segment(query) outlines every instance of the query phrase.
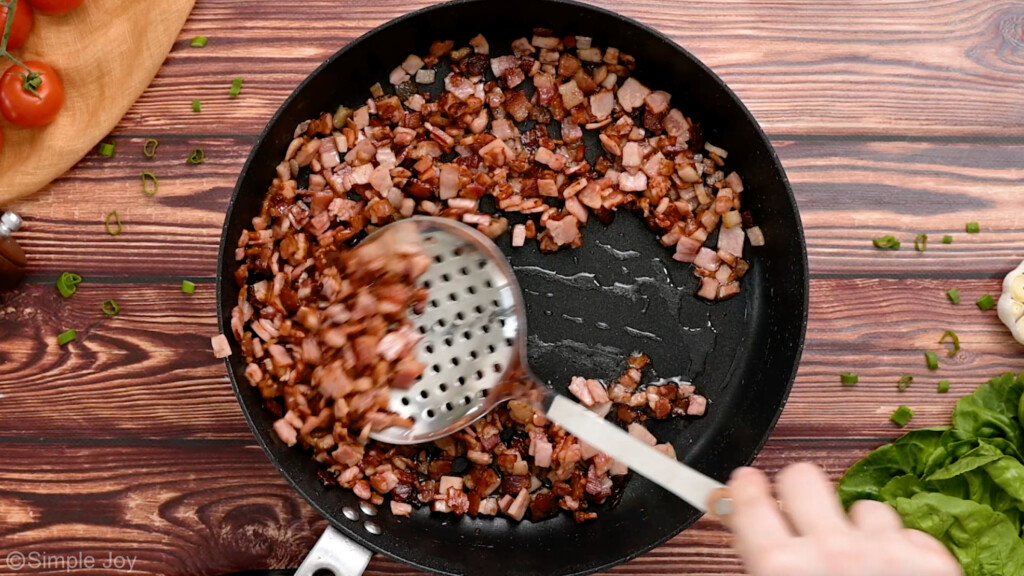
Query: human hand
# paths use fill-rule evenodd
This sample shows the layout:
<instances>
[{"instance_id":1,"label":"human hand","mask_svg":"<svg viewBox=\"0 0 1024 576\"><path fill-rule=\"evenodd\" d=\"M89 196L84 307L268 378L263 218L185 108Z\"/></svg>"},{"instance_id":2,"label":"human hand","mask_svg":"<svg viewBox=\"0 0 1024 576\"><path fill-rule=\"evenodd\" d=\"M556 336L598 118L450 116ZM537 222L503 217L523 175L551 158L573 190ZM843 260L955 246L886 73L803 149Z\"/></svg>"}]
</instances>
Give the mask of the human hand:
<instances>
[{"instance_id":1,"label":"human hand","mask_svg":"<svg viewBox=\"0 0 1024 576\"><path fill-rule=\"evenodd\" d=\"M734 547L752 576L963 576L959 564L946 547L926 533L905 528L898 514L885 503L866 500L855 502L847 517L828 478L820 468L808 463L799 463L787 467L776 476L778 502L772 494L770 483L764 473L750 467L734 471L729 483L733 512L722 519L735 534Z\"/></svg>"}]
</instances>

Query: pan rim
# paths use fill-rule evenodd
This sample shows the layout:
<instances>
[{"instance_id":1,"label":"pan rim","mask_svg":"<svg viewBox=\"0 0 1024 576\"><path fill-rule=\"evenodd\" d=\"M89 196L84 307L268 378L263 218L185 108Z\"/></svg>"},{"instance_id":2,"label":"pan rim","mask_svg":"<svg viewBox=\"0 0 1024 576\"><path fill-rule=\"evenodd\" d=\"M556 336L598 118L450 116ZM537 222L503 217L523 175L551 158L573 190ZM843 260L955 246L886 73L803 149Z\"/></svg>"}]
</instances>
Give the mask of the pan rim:
<instances>
[{"instance_id":1,"label":"pan rim","mask_svg":"<svg viewBox=\"0 0 1024 576\"><path fill-rule=\"evenodd\" d=\"M784 387L784 392L765 432L761 434L751 455L744 459L744 466L752 463L770 438L786 405L797 375L805 344L809 310L809 269L806 239L796 199L786 173L774 147L758 121L743 102L723 80L703 62L667 35L648 25L610 10L575 0L539 0L594 12L628 22L654 38L669 45L691 61L719 87L739 109L743 120L752 127L766 150L784 189L796 225L795 230L800 252L796 270L802 277L799 337L793 349L793 365ZM227 318L222 287L227 278L229 259L225 258L225 248L231 240L228 236L232 221L227 215L233 214L245 178L255 160L257 153L285 112L311 82L327 68L370 37L385 32L392 27L425 14L457 6L486 3L494 0L450 0L445 2L412 11L378 25L343 46L327 58L301 81L273 114L255 141L241 170L226 208L218 255L218 265L216 274L218 327L221 334L228 334L231 328ZM285 471L274 455L267 431L258 427L251 412L245 407L239 382L231 366L230 358L225 358L224 363L240 409L257 443L278 472L298 494L332 526L361 546L411 567L431 573L456 575L460 573L440 570L401 556L362 535L337 519L312 495L307 493L291 475ZM660 546L694 524L701 516L679 523L678 528L618 559L573 572L566 572L564 576L583 576L624 564ZM232 347L238 347L232 339Z\"/></svg>"}]
</instances>

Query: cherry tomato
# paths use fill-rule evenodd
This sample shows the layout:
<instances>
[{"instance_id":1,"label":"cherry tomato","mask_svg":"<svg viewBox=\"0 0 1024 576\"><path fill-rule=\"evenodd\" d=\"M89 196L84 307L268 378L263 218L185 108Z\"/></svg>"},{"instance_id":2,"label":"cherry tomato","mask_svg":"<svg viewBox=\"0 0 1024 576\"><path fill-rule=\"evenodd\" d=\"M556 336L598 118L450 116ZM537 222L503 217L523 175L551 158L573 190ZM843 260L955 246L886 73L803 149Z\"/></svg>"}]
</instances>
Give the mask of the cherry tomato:
<instances>
[{"instance_id":1,"label":"cherry tomato","mask_svg":"<svg viewBox=\"0 0 1024 576\"><path fill-rule=\"evenodd\" d=\"M29 73L19 66L11 66L0 78L0 112L7 120L16 125L26 127L40 127L50 123L57 115L64 102L64 88L58 75L53 68L42 62L30 61L24 64L32 71Z\"/></svg>"},{"instance_id":2,"label":"cherry tomato","mask_svg":"<svg viewBox=\"0 0 1024 576\"><path fill-rule=\"evenodd\" d=\"M7 47L10 50L18 49L24 44L32 29L34 20L32 9L28 3L22 1L19 2L15 11L14 20ZM0 36L2 36L2 31L6 25L8 13L8 7L0 7Z\"/></svg>"},{"instance_id":3,"label":"cherry tomato","mask_svg":"<svg viewBox=\"0 0 1024 576\"><path fill-rule=\"evenodd\" d=\"M83 0L28 0L32 7L39 11L49 14L56 15L63 14L76 8L82 4Z\"/></svg>"}]
</instances>

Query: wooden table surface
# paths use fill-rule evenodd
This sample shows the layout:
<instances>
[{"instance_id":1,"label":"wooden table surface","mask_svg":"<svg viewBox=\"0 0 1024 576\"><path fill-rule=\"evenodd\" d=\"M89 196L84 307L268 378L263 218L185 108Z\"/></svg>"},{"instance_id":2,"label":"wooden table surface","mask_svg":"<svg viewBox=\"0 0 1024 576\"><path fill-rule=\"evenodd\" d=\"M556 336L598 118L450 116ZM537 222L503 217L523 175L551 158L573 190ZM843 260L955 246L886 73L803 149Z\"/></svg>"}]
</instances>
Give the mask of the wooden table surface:
<instances>
[{"instance_id":1,"label":"wooden table surface","mask_svg":"<svg viewBox=\"0 0 1024 576\"><path fill-rule=\"evenodd\" d=\"M133 574L212 575L245 569L296 566L326 524L280 477L254 442L232 394L223 365L210 354L209 337L216 333L213 287L217 248L225 207L242 163L270 115L304 77L332 52L376 25L431 2L423 0L200 0L160 74L115 130L119 154L113 159L90 155L61 180L12 207L27 219L18 237L31 258L30 278L23 288L0 298L0 559L13 552L137 557ZM600 4L664 31L714 69L739 95L769 134L789 174L806 229L811 271L810 318L803 361L785 412L757 463L770 471L803 458L821 462L836 479L857 458L898 434L887 416L900 403L916 409L913 426L944 424L956 399L998 372L1024 370L1024 356L995 315L972 304L983 293L999 294L1001 277L1024 257L1024 7L1020 0L862 0L854 3L807 0L598 0ZM726 531L704 520L652 552L612 571L621 574L741 574ZM935 373L925 373L923 355L947 328L957 328L964 350ZM87 278L88 288L66 301L53 289L56 276L71 269ZM891 232L905 240L899 252L877 252L870 239ZM117 207L126 228L116 239L103 232L103 215ZM139 173L145 169L161 175L159 196L141 195ZM397 562L377 557L368 574L413 574ZM103 317L98 306L106 298L116 298L124 311L115 320ZM160 139L159 156L148 161L138 152L145 138ZM205 147L207 162L198 168L182 162L192 147ZM62 349L55 342L59 330L76 327L80 340ZM859 387L842 388L837 375L847 370L860 372ZM930 234L929 251L919 254L910 247L917 232ZM246 78L241 99L228 99L228 88L234 76ZM903 372L919 375L911 389L897 394L896 381ZM944 296L947 288L958 287L965 303L953 307ZM193 297L180 293L184 277L199 284ZM197 34L211 38L205 50L187 47ZM952 380L951 394L935 393L939 377ZM981 234L965 235L966 221L980 221ZM65 573L54 566L19 573ZM191 112L192 99L204 101L203 114ZM955 236L952 246L937 242L944 232ZM14 573L0 560L0 574ZM122 573L99 569L79 574Z\"/></svg>"}]
</instances>

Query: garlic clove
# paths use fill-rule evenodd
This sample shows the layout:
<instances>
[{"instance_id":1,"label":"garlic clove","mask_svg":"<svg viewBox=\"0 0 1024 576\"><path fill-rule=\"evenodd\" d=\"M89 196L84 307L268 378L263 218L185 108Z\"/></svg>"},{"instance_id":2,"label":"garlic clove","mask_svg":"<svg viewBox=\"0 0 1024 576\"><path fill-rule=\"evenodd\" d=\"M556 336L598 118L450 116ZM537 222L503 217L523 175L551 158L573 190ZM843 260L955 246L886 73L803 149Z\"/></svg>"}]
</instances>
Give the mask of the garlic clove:
<instances>
[{"instance_id":1,"label":"garlic clove","mask_svg":"<svg viewBox=\"0 0 1024 576\"><path fill-rule=\"evenodd\" d=\"M998 315L1000 319L1010 330L1015 339L1024 345L1024 261L1017 268L1009 273L1004 279L1002 293L998 302Z\"/></svg>"}]
</instances>

